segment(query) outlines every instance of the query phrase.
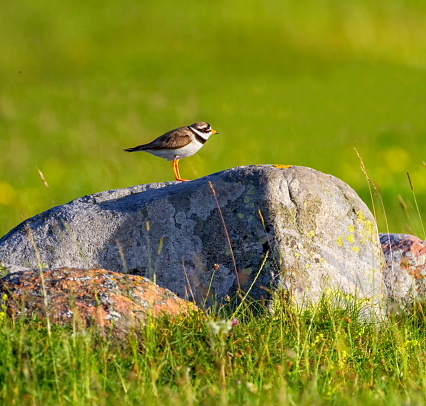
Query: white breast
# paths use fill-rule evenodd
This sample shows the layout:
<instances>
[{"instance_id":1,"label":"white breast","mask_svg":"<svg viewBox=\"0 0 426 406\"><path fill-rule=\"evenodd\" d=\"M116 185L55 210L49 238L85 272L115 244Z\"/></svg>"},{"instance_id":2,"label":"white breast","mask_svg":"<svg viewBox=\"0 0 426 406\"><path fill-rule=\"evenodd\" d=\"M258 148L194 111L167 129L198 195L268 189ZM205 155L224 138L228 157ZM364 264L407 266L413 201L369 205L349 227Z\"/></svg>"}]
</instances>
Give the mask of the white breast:
<instances>
[{"instance_id":1,"label":"white breast","mask_svg":"<svg viewBox=\"0 0 426 406\"><path fill-rule=\"evenodd\" d=\"M196 153L203 145L203 144L194 139L190 143L183 147L179 149L167 150L146 150L144 151L165 159L169 161L176 159L180 159L188 157Z\"/></svg>"}]
</instances>

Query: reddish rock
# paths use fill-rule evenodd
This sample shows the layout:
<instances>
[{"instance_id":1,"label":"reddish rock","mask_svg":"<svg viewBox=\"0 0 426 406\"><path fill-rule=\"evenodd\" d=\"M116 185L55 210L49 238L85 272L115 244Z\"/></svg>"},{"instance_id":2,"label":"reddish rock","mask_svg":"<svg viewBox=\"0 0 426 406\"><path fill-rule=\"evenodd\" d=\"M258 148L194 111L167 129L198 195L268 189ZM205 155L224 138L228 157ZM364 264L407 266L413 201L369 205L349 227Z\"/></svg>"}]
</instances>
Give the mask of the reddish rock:
<instances>
[{"instance_id":1,"label":"reddish rock","mask_svg":"<svg viewBox=\"0 0 426 406\"><path fill-rule=\"evenodd\" d=\"M414 236L401 234L380 234L380 240L384 254L386 259L387 267L384 274L384 280L389 294L392 299L405 303L409 303L416 299L426 299L426 242Z\"/></svg>"},{"instance_id":2,"label":"reddish rock","mask_svg":"<svg viewBox=\"0 0 426 406\"><path fill-rule=\"evenodd\" d=\"M6 307L8 314L15 318L23 314L30 316L36 314L41 317L48 315L52 323L71 324L75 321L82 326L94 324L114 333L125 334L133 329L137 330L144 326L149 315L155 317L163 315L175 316L197 309L195 305L178 297L168 290L160 287L143 277L113 272L102 269L83 270L63 267L65 268L43 271L44 289L40 276L40 272L33 270L13 273L0 279L0 298L7 294Z\"/></svg>"}]
</instances>

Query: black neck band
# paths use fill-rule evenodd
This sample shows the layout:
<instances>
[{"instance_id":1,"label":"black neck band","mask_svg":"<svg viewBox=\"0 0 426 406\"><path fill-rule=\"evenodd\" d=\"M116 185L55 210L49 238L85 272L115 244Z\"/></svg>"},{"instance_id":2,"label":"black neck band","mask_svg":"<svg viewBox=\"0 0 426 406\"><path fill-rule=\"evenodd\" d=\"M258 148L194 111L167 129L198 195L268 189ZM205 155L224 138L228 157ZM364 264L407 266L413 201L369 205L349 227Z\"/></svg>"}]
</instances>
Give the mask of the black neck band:
<instances>
[{"instance_id":1,"label":"black neck band","mask_svg":"<svg viewBox=\"0 0 426 406\"><path fill-rule=\"evenodd\" d=\"M194 134L197 141L203 144L208 140L202 137L194 130L190 127L188 127L192 132Z\"/></svg>"}]
</instances>

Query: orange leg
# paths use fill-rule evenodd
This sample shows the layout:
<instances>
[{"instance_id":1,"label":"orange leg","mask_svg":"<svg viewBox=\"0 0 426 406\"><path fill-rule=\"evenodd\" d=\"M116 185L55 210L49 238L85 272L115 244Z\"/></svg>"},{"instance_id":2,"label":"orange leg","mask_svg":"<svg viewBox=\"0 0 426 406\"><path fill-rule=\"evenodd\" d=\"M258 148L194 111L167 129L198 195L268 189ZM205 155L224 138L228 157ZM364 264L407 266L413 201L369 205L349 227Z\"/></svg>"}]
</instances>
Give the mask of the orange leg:
<instances>
[{"instance_id":1,"label":"orange leg","mask_svg":"<svg viewBox=\"0 0 426 406\"><path fill-rule=\"evenodd\" d=\"M174 159L172 162L172 166L174 173L174 174L176 181L188 181L188 179L182 179L180 176L178 165L178 159Z\"/></svg>"}]
</instances>

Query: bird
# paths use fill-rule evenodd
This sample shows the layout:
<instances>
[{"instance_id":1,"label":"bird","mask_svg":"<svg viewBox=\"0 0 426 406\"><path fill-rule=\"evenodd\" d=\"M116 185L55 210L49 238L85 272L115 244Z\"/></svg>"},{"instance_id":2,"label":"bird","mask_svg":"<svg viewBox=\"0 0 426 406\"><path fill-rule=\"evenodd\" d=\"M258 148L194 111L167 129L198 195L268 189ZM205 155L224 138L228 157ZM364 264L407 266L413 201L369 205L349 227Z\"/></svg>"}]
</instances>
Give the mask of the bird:
<instances>
[{"instance_id":1,"label":"bird","mask_svg":"<svg viewBox=\"0 0 426 406\"><path fill-rule=\"evenodd\" d=\"M212 128L210 124L206 122L197 122L190 125L177 128L169 131L165 133L149 143L125 149L124 151L129 152L142 151L147 152L155 156L160 157L172 162L172 167L176 181L186 181L189 179L182 179L179 172L178 163L180 159L189 157L196 153L205 143L211 135L219 133Z\"/></svg>"}]
</instances>

